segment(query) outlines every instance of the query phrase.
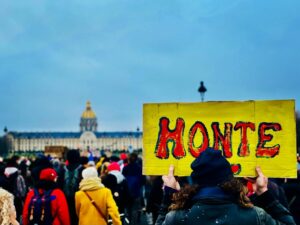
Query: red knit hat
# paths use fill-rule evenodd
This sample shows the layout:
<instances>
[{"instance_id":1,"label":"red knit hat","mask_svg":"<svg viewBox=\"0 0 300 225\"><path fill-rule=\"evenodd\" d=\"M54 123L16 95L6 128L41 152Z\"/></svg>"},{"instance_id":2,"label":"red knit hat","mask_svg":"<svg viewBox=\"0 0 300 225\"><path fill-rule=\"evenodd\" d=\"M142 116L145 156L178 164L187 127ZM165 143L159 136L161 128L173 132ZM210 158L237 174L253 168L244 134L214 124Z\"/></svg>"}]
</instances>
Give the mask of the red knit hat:
<instances>
[{"instance_id":1,"label":"red knit hat","mask_svg":"<svg viewBox=\"0 0 300 225\"><path fill-rule=\"evenodd\" d=\"M120 155L120 159L123 160L127 159L127 154L125 153L121 153Z\"/></svg>"},{"instance_id":2,"label":"red knit hat","mask_svg":"<svg viewBox=\"0 0 300 225\"><path fill-rule=\"evenodd\" d=\"M40 180L53 181L55 181L56 177L57 179L57 174L55 170L51 168L47 168L42 170L41 169L40 176Z\"/></svg>"},{"instance_id":3,"label":"red knit hat","mask_svg":"<svg viewBox=\"0 0 300 225\"><path fill-rule=\"evenodd\" d=\"M110 171L116 170L120 171L120 166L117 162L113 162L109 164L107 168L109 172Z\"/></svg>"}]
</instances>

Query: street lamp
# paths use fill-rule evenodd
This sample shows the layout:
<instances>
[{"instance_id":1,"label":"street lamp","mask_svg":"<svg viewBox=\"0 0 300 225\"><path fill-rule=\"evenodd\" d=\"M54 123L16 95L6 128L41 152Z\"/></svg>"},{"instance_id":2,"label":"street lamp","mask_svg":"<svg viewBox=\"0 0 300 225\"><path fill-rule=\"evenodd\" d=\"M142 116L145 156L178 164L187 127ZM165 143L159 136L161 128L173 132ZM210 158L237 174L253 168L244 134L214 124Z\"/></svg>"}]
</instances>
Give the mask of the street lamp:
<instances>
[{"instance_id":1,"label":"street lamp","mask_svg":"<svg viewBox=\"0 0 300 225\"><path fill-rule=\"evenodd\" d=\"M204 83L202 80L200 83L200 88L199 86L198 92L200 93L202 102L204 101L204 95L207 90L205 86L204 87Z\"/></svg>"}]
</instances>

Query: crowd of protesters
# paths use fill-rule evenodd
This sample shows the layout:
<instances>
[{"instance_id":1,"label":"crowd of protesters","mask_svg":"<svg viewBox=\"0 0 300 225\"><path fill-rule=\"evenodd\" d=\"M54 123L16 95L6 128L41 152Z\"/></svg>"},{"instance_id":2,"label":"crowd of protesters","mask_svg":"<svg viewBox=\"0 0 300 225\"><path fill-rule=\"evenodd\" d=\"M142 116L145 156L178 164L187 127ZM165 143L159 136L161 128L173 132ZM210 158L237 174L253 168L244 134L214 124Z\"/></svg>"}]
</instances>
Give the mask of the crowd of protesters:
<instances>
[{"instance_id":1,"label":"crowd of protesters","mask_svg":"<svg viewBox=\"0 0 300 225\"><path fill-rule=\"evenodd\" d=\"M208 149L190 165L193 171L190 177L174 178L173 173L174 168L170 166L170 171L168 175L162 177L158 176L142 176L142 159L138 154L124 152L116 156L102 154L101 157L81 156L79 150L69 150L65 159L54 158L41 154L32 159L15 156L0 161L0 225L19 224L29 225L33 224L74 225L112 224L116 225L127 224L137 225L142 224L148 225L189 224L240 224L244 221L248 224L300 224L300 179L267 179L257 167L258 176L256 180L241 178L234 178L229 164L219 151ZM142 220L142 216L148 220Z\"/></svg>"}]
</instances>

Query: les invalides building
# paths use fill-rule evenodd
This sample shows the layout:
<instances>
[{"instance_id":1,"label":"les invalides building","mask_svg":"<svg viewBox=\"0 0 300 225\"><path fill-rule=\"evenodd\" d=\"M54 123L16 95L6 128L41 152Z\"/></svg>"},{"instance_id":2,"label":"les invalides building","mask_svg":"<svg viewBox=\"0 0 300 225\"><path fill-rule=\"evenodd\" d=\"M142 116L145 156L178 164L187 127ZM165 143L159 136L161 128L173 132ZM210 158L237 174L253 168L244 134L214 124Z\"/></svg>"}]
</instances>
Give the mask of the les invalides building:
<instances>
[{"instance_id":1,"label":"les invalides building","mask_svg":"<svg viewBox=\"0 0 300 225\"><path fill-rule=\"evenodd\" d=\"M96 115L92 109L89 100L86 105L86 108L80 119L80 132L26 132L10 131L5 134L8 145L8 149L10 153L21 152L44 151L47 146L63 146L72 149L88 150L89 149L93 151L100 150L137 150L142 148L142 134L139 130L126 132L98 132L97 129L98 124Z\"/></svg>"}]
</instances>

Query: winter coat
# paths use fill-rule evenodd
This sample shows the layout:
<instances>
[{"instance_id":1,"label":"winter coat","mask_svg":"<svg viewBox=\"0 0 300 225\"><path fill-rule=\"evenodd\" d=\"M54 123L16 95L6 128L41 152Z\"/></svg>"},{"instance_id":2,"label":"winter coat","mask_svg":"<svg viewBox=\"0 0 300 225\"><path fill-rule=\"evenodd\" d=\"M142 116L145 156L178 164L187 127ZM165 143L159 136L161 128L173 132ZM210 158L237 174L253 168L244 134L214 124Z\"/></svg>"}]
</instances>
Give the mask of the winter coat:
<instances>
[{"instance_id":1,"label":"winter coat","mask_svg":"<svg viewBox=\"0 0 300 225\"><path fill-rule=\"evenodd\" d=\"M96 208L91 202L87 196L84 191L78 191L75 195L75 200L76 210L79 220L79 225L84 225L101 224L106 225L107 218L103 218L103 216L98 212ZM120 217L117 206L114 200L111 192L108 188L102 187L102 188L95 190L90 191L86 191L93 200L102 211L103 214L111 217L114 225L121 225Z\"/></svg>"},{"instance_id":2,"label":"winter coat","mask_svg":"<svg viewBox=\"0 0 300 225\"><path fill-rule=\"evenodd\" d=\"M51 211L52 215L54 218L53 225L70 225L70 220L67 202L64 193L59 189L54 189L51 194L51 198L54 198L51 202ZM23 225L27 225L29 222L29 207L31 198L34 196L34 191L32 188L28 193L25 200L23 211ZM39 192L42 193L43 189L39 189Z\"/></svg>"},{"instance_id":3,"label":"winter coat","mask_svg":"<svg viewBox=\"0 0 300 225\"><path fill-rule=\"evenodd\" d=\"M14 202L16 209L17 214L17 218L21 218L20 217L22 213L24 199L26 195L27 189L24 178L23 177L15 167L7 167L6 170L9 171L15 171L12 169L15 169L17 171L10 174L6 174L8 183L8 188L7 190L14 195Z\"/></svg>"},{"instance_id":4,"label":"winter coat","mask_svg":"<svg viewBox=\"0 0 300 225\"><path fill-rule=\"evenodd\" d=\"M130 163L126 166L125 166L122 172L122 173L125 177L127 181L130 194L131 198L134 199L138 198L142 196L142 186L143 186L145 182L145 178L142 174L142 167L136 163Z\"/></svg>"},{"instance_id":5,"label":"winter coat","mask_svg":"<svg viewBox=\"0 0 300 225\"><path fill-rule=\"evenodd\" d=\"M105 188L101 181L98 177L87 177L81 181L79 186L80 190L75 193L75 206L77 215L79 219L79 225L84 225L101 224L105 225L109 216L112 220L114 225L122 225L119 213L118 208L113 198L111 191L107 188ZM93 200L94 204L93 204L89 198ZM101 213L97 211L101 209ZM96 208L95 203L98 207L98 209Z\"/></svg>"},{"instance_id":6,"label":"winter coat","mask_svg":"<svg viewBox=\"0 0 300 225\"><path fill-rule=\"evenodd\" d=\"M155 222L157 218L161 203L162 203L163 195L163 182L160 176L158 176L154 178L152 182L150 192L147 198L147 206L146 208L147 212L151 212L152 213L153 221Z\"/></svg>"},{"instance_id":7,"label":"winter coat","mask_svg":"<svg viewBox=\"0 0 300 225\"><path fill-rule=\"evenodd\" d=\"M78 187L80 182L82 178L82 170L84 169L81 165L77 164L68 164L70 165L64 167L58 177L58 184L64 192L66 197L69 208L69 212L72 225L77 225L78 223L78 219L76 214L75 205L75 192L78 191ZM71 182L71 183L66 183L70 181L65 181L66 175L66 171L73 171L77 170L77 178L74 177L74 179L75 183ZM71 185L71 188L74 184L74 189L70 188ZM72 181L73 179L70 180Z\"/></svg>"},{"instance_id":8,"label":"winter coat","mask_svg":"<svg viewBox=\"0 0 300 225\"><path fill-rule=\"evenodd\" d=\"M120 213L124 213L125 207L128 202L129 198L129 191L127 181L120 171L114 171L116 170L109 172L106 176L102 178L102 182L105 186L106 187L110 189L113 195L113 197L118 207Z\"/></svg>"},{"instance_id":9,"label":"winter coat","mask_svg":"<svg viewBox=\"0 0 300 225\"><path fill-rule=\"evenodd\" d=\"M300 178L299 174L297 180L292 179L290 180L281 187L283 187L289 202L289 207L292 214L297 224L300 224Z\"/></svg>"},{"instance_id":10,"label":"winter coat","mask_svg":"<svg viewBox=\"0 0 300 225\"><path fill-rule=\"evenodd\" d=\"M261 208L255 206L250 208L241 207L231 199L232 198L221 193L213 196L204 196L199 192L193 199L193 204L191 208L186 210L178 210L167 212L166 207L162 207L159 217L156 222L156 225L175 225L180 224L188 225L203 224L208 225L213 224L236 225L246 224L249 225L279 225L281 224L296 225L289 211L282 206L278 201L273 198L269 191L268 191L257 197L256 202Z\"/></svg>"}]
</instances>

